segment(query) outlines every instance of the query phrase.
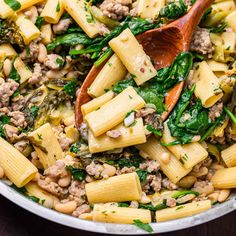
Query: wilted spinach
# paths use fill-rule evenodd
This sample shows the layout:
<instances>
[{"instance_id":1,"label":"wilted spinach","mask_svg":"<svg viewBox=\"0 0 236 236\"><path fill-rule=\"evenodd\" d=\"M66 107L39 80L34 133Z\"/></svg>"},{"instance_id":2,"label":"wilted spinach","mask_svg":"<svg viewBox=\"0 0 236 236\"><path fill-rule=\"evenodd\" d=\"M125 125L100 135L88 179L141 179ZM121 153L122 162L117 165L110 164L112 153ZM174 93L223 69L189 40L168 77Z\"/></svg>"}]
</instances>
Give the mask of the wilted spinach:
<instances>
[{"instance_id":1,"label":"wilted spinach","mask_svg":"<svg viewBox=\"0 0 236 236\"><path fill-rule=\"evenodd\" d=\"M6 137L5 133L4 128L3 128L5 124L9 124L10 122L10 117L5 115L4 115L0 117L0 137L6 138L4 137Z\"/></svg>"},{"instance_id":2,"label":"wilted spinach","mask_svg":"<svg viewBox=\"0 0 236 236\"><path fill-rule=\"evenodd\" d=\"M85 179L86 175L87 175L85 170L83 169L74 168L73 166L67 166L66 169L71 173L75 180L83 181Z\"/></svg>"}]
</instances>

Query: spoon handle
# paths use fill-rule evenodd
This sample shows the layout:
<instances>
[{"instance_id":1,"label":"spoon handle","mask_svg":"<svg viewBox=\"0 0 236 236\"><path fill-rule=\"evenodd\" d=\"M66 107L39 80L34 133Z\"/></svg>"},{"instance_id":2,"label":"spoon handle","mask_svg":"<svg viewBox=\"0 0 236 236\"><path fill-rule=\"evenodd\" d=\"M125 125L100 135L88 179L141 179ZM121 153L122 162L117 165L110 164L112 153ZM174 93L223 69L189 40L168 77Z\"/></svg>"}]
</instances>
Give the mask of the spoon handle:
<instances>
[{"instance_id":1,"label":"spoon handle","mask_svg":"<svg viewBox=\"0 0 236 236\"><path fill-rule=\"evenodd\" d=\"M186 42L186 49L189 46L191 38L193 31L199 23L203 15L207 9L211 6L214 1L215 0L196 0L196 2L191 8L187 14L178 20L169 25L171 25L178 28L182 33L184 37L184 41Z\"/></svg>"}]
</instances>

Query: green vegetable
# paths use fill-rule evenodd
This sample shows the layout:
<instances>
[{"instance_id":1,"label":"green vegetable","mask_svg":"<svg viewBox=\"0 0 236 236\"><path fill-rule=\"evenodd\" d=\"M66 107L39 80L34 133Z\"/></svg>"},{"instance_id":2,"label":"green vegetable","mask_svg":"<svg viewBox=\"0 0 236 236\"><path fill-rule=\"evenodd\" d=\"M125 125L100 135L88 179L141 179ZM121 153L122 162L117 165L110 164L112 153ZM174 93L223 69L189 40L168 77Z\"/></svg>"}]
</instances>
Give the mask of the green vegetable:
<instances>
[{"instance_id":1,"label":"green vegetable","mask_svg":"<svg viewBox=\"0 0 236 236\"><path fill-rule=\"evenodd\" d=\"M20 9L21 7L20 1L19 3L17 0L4 0L4 1L12 10L16 11Z\"/></svg>"},{"instance_id":2,"label":"green vegetable","mask_svg":"<svg viewBox=\"0 0 236 236\"><path fill-rule=\"evenodd\" d=\"M203 61L204 60L204 56L196 52L191 52L191 53L193 56L193 61Z\"/></svg>"},{"instance_id":3,"label":"green vegetable","mask_svg":"<svg viewBox=\"0 0 236 236\"><path fill-rule=\"evenodd\" d=\"M13 61L12 66L10 73L9 78L17 82L18 84L20 81L20 77L17 71L14 66L14 62Z\"/></svg>"},{"instance_id":4,"label":"green vegetable","mask_svg":"<svg viewBox=\"0 0 236 236\"><path fill-rule=\"evenodd\" d=\"M67 166L66 169L71 173L75 180L83 181L85 178L87 174L85 170L81 169L74 168L73 166Z\"/></svg>"},{"instance_id":5,"label":"green vegetable","mask_svg":"<svg viewBox=\"0 0 236 236\"><path fill-rule=\"evenodd\" d=\"M123 157L117 160L116 162L119 166L121 168L126 167L130 167L134 166L134 167L138 168L141 163L143 162L143 158L139 156L132 156L134 157L129 158L131 159Z\"/></svg>"},{"instance_id":6,"label":"green vegetable","mask_svg":"<svg viewBox=\"0 0 236 236\"><path fill-rule=\"evenodd\" d=\"M138 175L139 179L141 183L145 183L147 178L148 172L147 170L137 170L136 172Z\"/></svg>"},{"instance_id":7,"label":"green vegetable","mask_svg":"<svg viewBox=\"0 0 236 236\"><path fill-rule=\"evenodd\" d=\"M212 12L212 7L211 7L207 9L203 15L201 21L202 22L206 21L206 20L208 17Z\"/></svg>"},{"instance_id":8,"label":"green vegetable","mask_svg":"<svg viewBox=\"0 0 236 236\"><path fill-rule=\"evenodd\" d=\"M223 121L226 114L222 113L221 117L217 118L213 123L208 117L209 109L203 107L200 100L196 99L195 104L189 104L192 98L195 87L194 85L191 89L184 92L182 94L179 101L171 115L167 123L170 130L172 136L177 138L176 141L167 144L161 143L165 146L170 146L178 144L186 144L192 142L193 137L197 135L201 135L201 140L203 140L212 132L215 127Z\"/></svg>"},{"instance_id":9,"label":"green vegetable","mask_svg":"<svg viewBox=\"0 0 236 236\"><path fill-rule=\"evenodd\" d=\"M130 204L126 203L119 202L118 205L118 207L129 207Z\"/></svg>"},{"instance_id":10,"label":"green vegetable","mask_svg":"<svg viewBox=\"0 0 236 236\"><path fill-rule=\"evenodd\" d=\"M181 197L183 197L189 194L195 194L193 195L197 196L200 194L198 192L190 190L183 190L179 191L175 193L172 195L171 196L172 198L177 199Z\"/></svg>"},{"instance_id":11,"label":"green vegetable","mask_svg":"<svg viewBox=\"0 0 236 236\"><path fill-rule=\"evenodd\" d=\"M76 81L72 81L68 82L66 85L65 84L63 88L66 94L70 96L70 97L74 97L76 92L76 87L77 85Z\"/></svg>"},{"instance_id":12,"label":"green vegetable","mask_svg":"<svg viewBox=\"0 0 236 236\"><path fill-rule=\"evenodd\" d=\"M132 79L124 79L126 80L122 80L115 84L112 88L113 92L117 93L118 94L120 93L125 89L130 86L135 87L136 87L136 84L134 80Z\"/></svg>"},{"instance_id":13,"label":"green vegetable","mask_svg":"<svg viewBox=\"0 0 236 236\"><path fill-rule=\"evenodd\" d=\"M162 132L161 131L156 129L151 125L150 124L146 126L146 129L150 132L157 136L162 136Z\"/></svg>"},{"instance_id":14,"label":"green vegetable","mask_svg":"<svg viewBox=\"0 0 236 236\"><path fill-rule=\"evenodd\" d=\"M134 221L134 225L135 225L140 228L147 232L152 233L153 231L152 227L147 223L143 223L141 220L137 219L135 220Z\"/></svg>"},{"instance_id":15,"label":"green vegetable","mask_svg":"<svg viewBox=\"0 0 236 236\"><path fill-rule=\"evenodd\" d=\"M9 124L10 122L10 117L9 117L5 115L3 116L1 116L0 119L0 137L6 138L4 137L6 137L5 133L4 128L3 128L5 124Z\"/></svg>"},{"instance_id":16,"label":"green vegetable","mask_svg":"<svg viewBox=\"0 0 236 236\"><path fill-rule=\"evenodd\" d=\"M221 33L226 31L226 28L228 24L226 23L228 22L223 22L221 23L215 27L209 28L209 31L212 33Z\"/></svg>"},{"instance_id":17,"label":"green vegetable","mask_svg":"<svg viewBox=\"0 0 236 236\"><path fill-rule=\"evenodd\" d=\"M38 115L39 107L37 106L32 106L30 109L31 117L34 119L36 119L37 115Z\"/></svg>"},{"instance_id":18,"label":"green vegetable","mask_svg":"<svg viewBox=\"0 0 236 236\"><path fill-rule=\"evenodd\" d=\"M59 12L60 10L60 2L58 1L56 8L56 12Z\"/></svg>"},{"instance_id":19,"label":"green vegetable","mask_svg":"<svg viewBox=\"0 0 236 236\"><path fill-rule=\"evenodd\" d=\"M56 60L56 62L61 68L64 64L64 62L61 58L57 57Z\"/></svg>"},{"instance_id":20,"label":"green vegetable","mask_svg":"<svg viewBox=\"0 0 236 236\"><path fill-rule=\"evenodd\" d=\"M109 46L106 51L102 54L101 55L94 64L94 65L98 67L100 65L113 54L113 52L111 48Z\"/></svg>"},{"instance_id":21,"label":"green vegetable","mask_svg":"<svg viewBox=\"0 0 236 236\"><path fill-rule=\"evenodd\" d=\"M167 208L166 204L164 203L162 203L158 205L154 206L151 204L145 204L139 203L139 208L143 209L147 209L151 211L156 211L161 210Z\"/></svg>"},{"instance_id":22,"label":"green vegetable","mask_svg":"<svg viewBox=\"0 0 236 236\"><path fill-rule=\"evenodd\" d=\"M184 2L182 1L184 0L180 0L176 3L177 2L172 2L166 6L161 9L160 12L160 16L169 19L174 20L179 18L187 13L188 8Z\"/></svg>"},{"instance_id":23,"label":"green vegetable","mask_svg":"<svg viewBox=\"0 0 236 236\"><path fill-rule=\"evenodd\" d=\"M75 143L71 146L70 151L71 152L77 154L80 150L80 148L78 144L79 143Z\"/></svg>"},{"instance_id":24,"label":"green vegetable","mask_svg":"<svg viewBox=\"0 0 236 236\"><path fill-rule=\"evenodd\" d=\"M88 45L92 43L93 41L93 39L91 39L83 33L70 33L72 34L68 34L56 37L56 38L53 42L48 44L47 46L47 50L50 51L54 50L57 47L61 45L68 46L74 46L78 44Z\"/></svg>"},{"instance_id":25,"label":"green vegetable","mask_svg":"<svg viewBox=\"0 0 236 236\"><path fill-rule=\"evenodd\" d=\"M40 29L41 29L42 26L44 22L44 18L40 16L38 16L35 24L39 30Z\"/></svg>"},{"instance_id":26,"label":"green vegetable","mask_svg":"<svg viewBox=\"0 0 236 236\"><path fill-rule=\"evenodd\" d=\"M224 107L224 109L227 114L235 125L236 125L236 116L226 107Z\"/></svg>"}]
</instances>

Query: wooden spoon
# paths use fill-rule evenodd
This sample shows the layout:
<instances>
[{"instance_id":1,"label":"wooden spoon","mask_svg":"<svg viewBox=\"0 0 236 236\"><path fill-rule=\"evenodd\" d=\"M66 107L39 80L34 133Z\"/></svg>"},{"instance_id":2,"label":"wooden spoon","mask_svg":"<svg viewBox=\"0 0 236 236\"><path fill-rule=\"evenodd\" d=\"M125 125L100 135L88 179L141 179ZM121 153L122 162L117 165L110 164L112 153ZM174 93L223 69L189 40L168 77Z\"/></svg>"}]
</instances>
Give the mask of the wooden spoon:
<instances>
[{"instance_id":1,"label":"wooden spoon","mask_svg":"<svg viewBox=\"0 0 236 236\"><path fill-rule=\"evenodd\" d=\"M192 34L199 22L201 18L204 13L210 6L215 0L197 0L195 4L191 8L186 15L175 21L163 27L147 31L141 34L136 37L140 44L142 44L144 51L149 55L155 66L157 70L171 65L176 56L181 52L189 50ZM102 68L104 66L105 62L103 64L97 67L93 66L86 78L82 86L79 90L77 95L76 104L76 124L78 129L83 121L83 116L81 110L81 106L91 100L90 96L87 94L87 90L91 85ZM165 102L167 109L167 111L163 113L162 117L164 121L168 116L171 111L174 107L178 100L183 88L184 82L178 84L168 92L165 98Z\"/></svg>"}]
</instances>

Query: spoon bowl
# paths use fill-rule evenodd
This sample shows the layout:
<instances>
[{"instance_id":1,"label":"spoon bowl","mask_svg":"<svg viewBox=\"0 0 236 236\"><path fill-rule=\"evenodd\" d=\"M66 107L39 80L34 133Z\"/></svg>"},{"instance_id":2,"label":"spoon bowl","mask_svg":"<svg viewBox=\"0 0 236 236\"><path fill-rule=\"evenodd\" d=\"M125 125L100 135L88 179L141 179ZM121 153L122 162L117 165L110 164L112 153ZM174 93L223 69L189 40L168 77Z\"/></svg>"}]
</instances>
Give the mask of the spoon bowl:
<instances>
[{"instance_id":1,"label":"spoon bowl","mask_svg":"<svg viewBox=\"0 0 236 236\"><path fill-rule=\"evenodd\" d=\"M215 0L197 0L195 4L191 8L186 15L175 21L163 27L147 31L141 34L136 37L139 42L142 46L147 55L151 58L153 64L157 70L165 67L170 66L173 61L179 53L190 50L189 49L192 35L201 18L204 13L210 6ZM95 79L98 74L101 70L106 62L106 60L103 64L97 67L93 66L86 78L82 86L79 90L77 94L76 105L76 124L78 129L83 121L83 116L81 110L81 106L91 100L91 97L88 95L87 90L91 85ZM165 97L165 103L167 110L162 115L162 119L165 120L168 116L174 107L178 100L184 86L184 82L181 82L174 87L169 91Z\"/></svg>"}]
</instances>

